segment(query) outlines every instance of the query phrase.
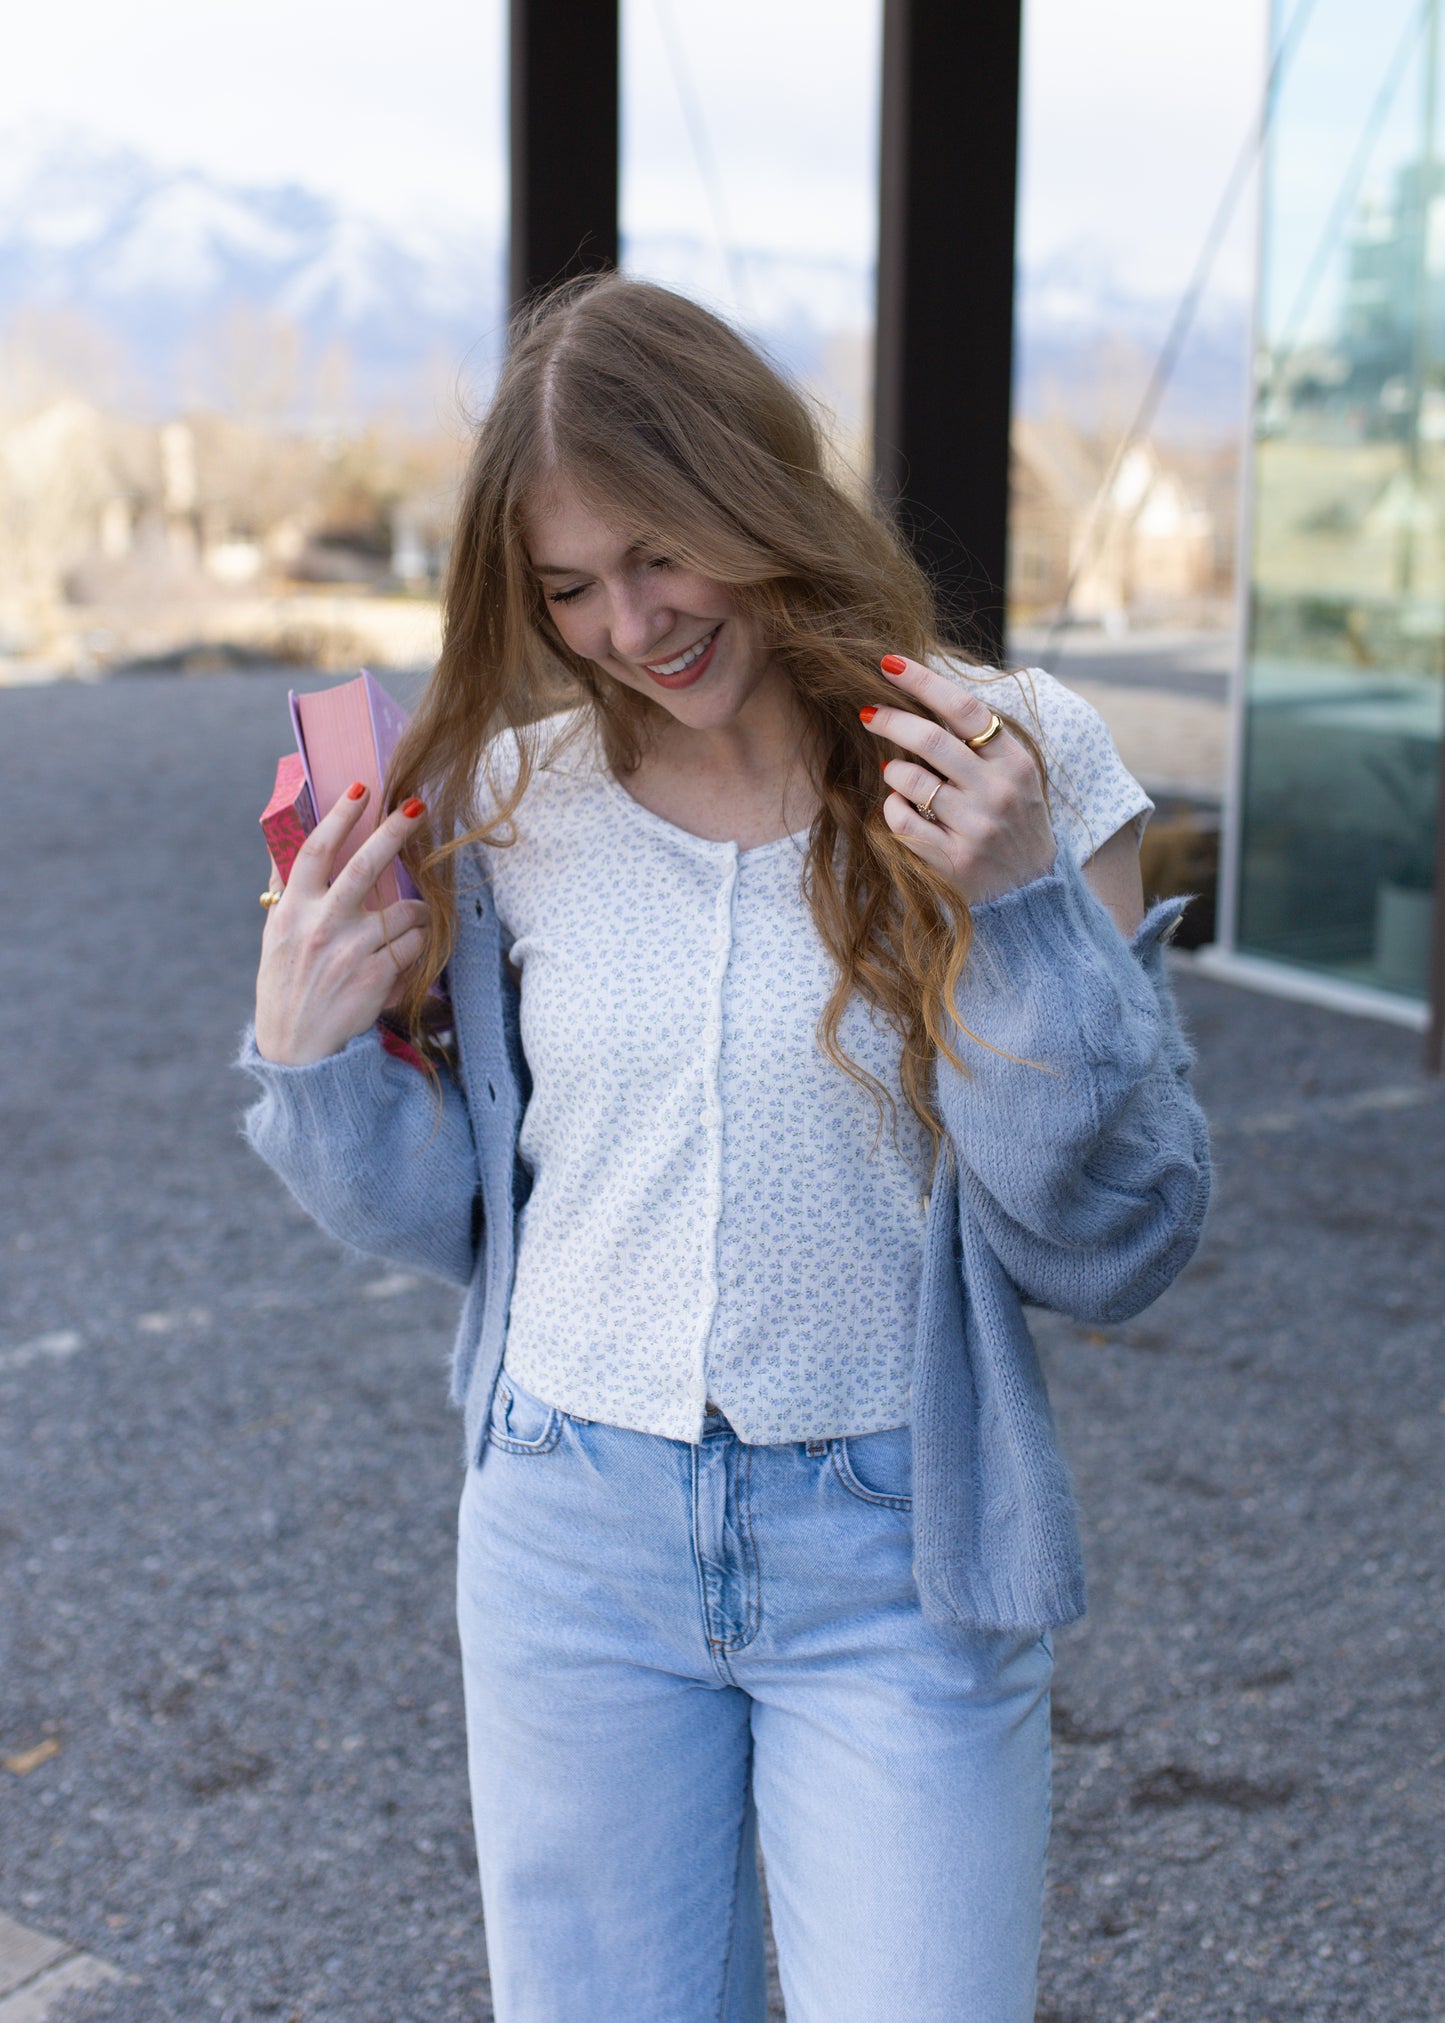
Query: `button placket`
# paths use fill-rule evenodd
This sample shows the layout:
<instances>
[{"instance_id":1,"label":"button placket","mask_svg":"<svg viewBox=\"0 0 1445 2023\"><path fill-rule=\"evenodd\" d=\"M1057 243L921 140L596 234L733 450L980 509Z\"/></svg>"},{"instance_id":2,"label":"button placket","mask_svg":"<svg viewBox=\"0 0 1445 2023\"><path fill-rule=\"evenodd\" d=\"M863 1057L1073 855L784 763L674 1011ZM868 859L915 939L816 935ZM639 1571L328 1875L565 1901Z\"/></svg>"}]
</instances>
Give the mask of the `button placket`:
<instances>
[{"instance_id":1,"label":"button placket","mask_svg":"<svg viewBox=\"0 0 1445 2023\"><path fill-rule=\"evenodd\" d=\"M705 1135L706 1181L705 1204L707 1220L703 1237L704 1259L704 1312L700 1315L693 1376L700 1418L707 1392L706 1356L720 1294L718 1274L718 1230L722 1214L722 1112L720 1082L724 993L733 940L733 915L739 868L737 845L731 844L723 861L714 903L711 964L703 1038L699 1118Z\"/></svg>"}]
</instances>

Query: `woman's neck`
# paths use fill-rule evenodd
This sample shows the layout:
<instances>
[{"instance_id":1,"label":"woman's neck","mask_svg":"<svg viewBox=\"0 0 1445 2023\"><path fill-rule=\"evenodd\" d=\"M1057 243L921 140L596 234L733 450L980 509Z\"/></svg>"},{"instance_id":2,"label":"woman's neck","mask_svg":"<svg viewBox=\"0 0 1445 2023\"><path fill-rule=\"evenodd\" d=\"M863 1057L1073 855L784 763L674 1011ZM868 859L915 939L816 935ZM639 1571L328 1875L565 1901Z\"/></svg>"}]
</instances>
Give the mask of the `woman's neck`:
<instances>
[{"instance_id":1,"label":"woman's neck","mask_svg":"<svg viewBox=\"0 0 1445 2023\"><path fill-rule=\"evenodd\" d=\"M660 727L640 762L622 784L641 805L684 830L713 841L735 841L741 849L752 848L807 827L817 810L817 796L806 761L811 727L791 685L782 674L754 689L743 712L725 725L700 730L670 719Z\"/></svg>"}]
</instances>

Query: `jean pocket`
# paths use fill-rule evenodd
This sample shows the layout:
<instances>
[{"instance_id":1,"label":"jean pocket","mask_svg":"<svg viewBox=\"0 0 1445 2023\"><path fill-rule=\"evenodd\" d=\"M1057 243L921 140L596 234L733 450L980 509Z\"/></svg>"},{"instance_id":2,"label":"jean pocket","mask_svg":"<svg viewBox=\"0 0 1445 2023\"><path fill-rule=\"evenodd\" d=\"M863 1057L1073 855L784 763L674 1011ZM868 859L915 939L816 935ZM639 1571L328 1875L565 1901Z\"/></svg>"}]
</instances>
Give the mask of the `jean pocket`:
<instances>
[{"instance_id":1,"label":"jean pocket","mask_svg":"<svg viewBox=\"0 0 1445 2023\"><path fill-rule=\"evenodd\" d=\"M534 1455L549 1452L558 1444L563 1416L559 1410L534 1397L512 1381L505 1371L498 1374L487 1431L487 1443L515 1454Z\"/></svg>"},{"instance_id":2,"label":"jean pocket","mask_svg":"<svg viewBox=\"0 0 1445 2023\"><path fill-rule=\"evenodd\" d=\"M912 1507L912 1451L911 1428L906 1426L863 1435L842 1437L832 1443L833 1467L845 1490L863 1502L909 1512Z\"/></svg>"}]
</instances>

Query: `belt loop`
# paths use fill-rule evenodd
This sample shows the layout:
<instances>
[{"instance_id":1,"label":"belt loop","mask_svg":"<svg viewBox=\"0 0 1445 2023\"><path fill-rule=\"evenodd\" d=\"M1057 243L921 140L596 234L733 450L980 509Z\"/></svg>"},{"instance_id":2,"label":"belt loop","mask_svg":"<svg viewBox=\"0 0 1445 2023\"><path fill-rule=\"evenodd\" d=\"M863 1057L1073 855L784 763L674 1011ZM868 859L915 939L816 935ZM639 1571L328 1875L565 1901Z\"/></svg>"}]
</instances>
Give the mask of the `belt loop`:
<instances>
[{"instance_id":1,"label":"belt loop","mask_svg":"<svg viewBox=\"0 0 1445 2023\"><path fill-rule=\"evenodd\" d=\"M831 1444L829 1440L811 1439L806 1442L806 1453L811 1459L827 1455Z\"/></svg>"}]
</instances>

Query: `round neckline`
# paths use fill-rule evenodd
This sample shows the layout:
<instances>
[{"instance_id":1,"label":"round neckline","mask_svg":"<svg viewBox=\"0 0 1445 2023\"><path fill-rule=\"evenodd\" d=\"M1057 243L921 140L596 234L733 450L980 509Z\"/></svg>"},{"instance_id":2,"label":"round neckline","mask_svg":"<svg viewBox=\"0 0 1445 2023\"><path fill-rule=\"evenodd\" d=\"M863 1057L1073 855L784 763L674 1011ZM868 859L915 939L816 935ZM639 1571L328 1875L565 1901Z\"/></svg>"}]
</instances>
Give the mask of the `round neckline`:
<instances>
[{"instance_id":1,"label":"round neckline","mask_svg":"<svg viewBox=\"0 0 1445 2023\"><path fill-rule=\"evenodd\" d=\"M800 830L786 833L763 843L742 848L733 839L714 839L701 836L657 814L632 796L604 764L599 769L600 777L610 793L621 800L643 824L651 826L672 840L678 840L708 853L731 852L740 861L758 858L783 846L806 841L811 832L811 824Z\"/></svg>"}]
</instances>

